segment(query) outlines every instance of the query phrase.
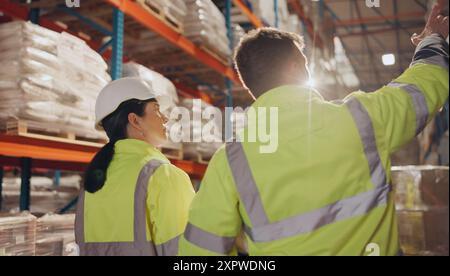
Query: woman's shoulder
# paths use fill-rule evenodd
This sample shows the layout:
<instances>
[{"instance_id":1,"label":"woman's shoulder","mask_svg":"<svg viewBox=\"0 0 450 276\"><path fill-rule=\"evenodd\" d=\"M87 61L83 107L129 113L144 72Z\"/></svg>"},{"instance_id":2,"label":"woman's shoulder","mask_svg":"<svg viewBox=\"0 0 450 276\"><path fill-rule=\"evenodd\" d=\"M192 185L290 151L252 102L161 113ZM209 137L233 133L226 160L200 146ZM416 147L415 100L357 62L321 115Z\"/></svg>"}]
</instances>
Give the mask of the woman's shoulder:
<instances>
[{"instance_id":1,"label":"woman's shoulder","mask_svg":"<svg viewBox=\"0 0 450 276\"><path fill-rule=\"evenodd\" d=\"M149 181L149 187L152 191L152 197L157 197L162 194L174 194L172 193L180 194L184 194L188 196L193 192L193 187L190 179L187 173L182 170L169 162L162 164L157 168L152 176Z\"/></svg>"},{"instance_id":2,"label":"woman's shoulder","mask_svg":"<svg viewBox=\"0 0 450 276\"><path fill-rule=\"evenodd\" d=\"M189 179L189 178L188 174L176 166L174 165L169 161L168 160L152 159L147 162L147 164L152 164L150 163L156 164L157 167L154 172L154 176L158 178L169 179L177 178L180 179Z\"/></svg>"}]
</instances>

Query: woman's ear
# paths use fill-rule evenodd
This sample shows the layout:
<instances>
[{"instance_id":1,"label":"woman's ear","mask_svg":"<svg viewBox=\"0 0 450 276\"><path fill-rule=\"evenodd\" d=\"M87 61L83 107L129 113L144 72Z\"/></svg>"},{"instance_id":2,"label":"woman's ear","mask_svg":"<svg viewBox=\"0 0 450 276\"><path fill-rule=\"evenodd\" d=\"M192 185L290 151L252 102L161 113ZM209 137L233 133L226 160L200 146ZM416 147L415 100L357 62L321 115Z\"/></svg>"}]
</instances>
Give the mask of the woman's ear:
<instances>
[{"instance_id":1,"label":"woman's ear","mask_svg":"<svg viewBox=\"0 0 450 276\"><path fill-rule=\"evenodd\" d=\"M128 121L131 126L136 129L140 131L141 131L140 122L139 123L139 118L135 113L131 113L129 114L128 115Z\"/></svg>"}]
</instances>

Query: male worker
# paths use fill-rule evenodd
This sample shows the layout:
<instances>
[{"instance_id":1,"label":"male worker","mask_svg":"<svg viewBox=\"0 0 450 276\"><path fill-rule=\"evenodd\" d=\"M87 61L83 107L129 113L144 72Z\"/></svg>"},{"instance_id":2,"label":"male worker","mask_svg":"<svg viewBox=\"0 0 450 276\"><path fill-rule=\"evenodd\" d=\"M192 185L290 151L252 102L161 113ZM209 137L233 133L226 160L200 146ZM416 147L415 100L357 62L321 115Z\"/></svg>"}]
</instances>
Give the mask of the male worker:
<instances>
[{"instance_id":1,"label":"male worker","mask_svg":"<svg viewBox=\"0 0 450 276\"><path fill-rule=\"evenodd\" d=\"M355 92L339 104L324 101L320 95L306 87L308 77L307 62L301 50L302 42L296 35L271 29L262 29L252 32L243 39L235 54L236 66L243 84L258 98L252 107L279 107L279 148L274 154L259 153L260 144L245 141L229 143L215 154L206 173L200 189L191 206L188 226L180 243L180 255L230 255L234 253L235 238L243 227L247 238L250 255L396 255L400 254L394 196L390 182L390 155L417 135L434 116L447 100L449 95L448 46L444 40L449 34L448 18L440 15L440 6L435 6L423 34L412 37L417 48L411 67L398 78L374 93Z\"/></svg>"}]
</instances>

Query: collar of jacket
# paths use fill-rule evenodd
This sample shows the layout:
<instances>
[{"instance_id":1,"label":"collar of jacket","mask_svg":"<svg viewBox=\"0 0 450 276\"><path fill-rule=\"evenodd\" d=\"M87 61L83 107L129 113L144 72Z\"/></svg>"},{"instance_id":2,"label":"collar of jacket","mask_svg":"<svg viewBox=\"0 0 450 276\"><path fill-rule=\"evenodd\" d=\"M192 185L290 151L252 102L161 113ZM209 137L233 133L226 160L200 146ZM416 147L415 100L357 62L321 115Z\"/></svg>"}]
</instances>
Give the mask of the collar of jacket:
<instances>
[{"instance_id":1,"label":"collar of jacket","mask_svg":"<svg viewBox=\"0 0 450 276\"><path fill-rule=\"evenodd\" d=\"M168 160L157 148L150 144L146 142L140 140L132 139L124 139L126 140L121 140L115 143L115 153L119 153L134 154L142 156L148 156L150 155L163 160Z\"/></svg>"},{"instance_id":2,"label":"collar of jacket","mask_svg":"<svg viewBox=\"0 0 450 276\"><path fill-rule=\"evenodd\" d=\"M296 105L299 101L302 102L307 103L314 100L319 101L324 101L324 99L320 93L316 90L312 88L306 86L294 85L284 85L270 90L259 97L251 106L255 108L260 107L281 106L285 106L291 103Z\"/></svg>"}]
</instances>

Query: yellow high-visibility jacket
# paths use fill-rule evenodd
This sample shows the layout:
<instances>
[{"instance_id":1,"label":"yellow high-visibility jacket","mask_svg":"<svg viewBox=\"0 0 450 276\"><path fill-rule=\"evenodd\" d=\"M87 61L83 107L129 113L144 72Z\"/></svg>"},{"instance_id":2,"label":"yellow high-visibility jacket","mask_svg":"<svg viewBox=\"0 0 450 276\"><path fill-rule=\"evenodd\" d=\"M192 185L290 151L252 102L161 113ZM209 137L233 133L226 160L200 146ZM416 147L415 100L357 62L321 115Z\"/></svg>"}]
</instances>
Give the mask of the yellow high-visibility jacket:
<instances>
[{"instance_id":1,"label":"yellow high-visibility jacket","mask_svg":"<svg viewBox=\"0 0 450 276\"><path fill-rule=\"evenodd\" d=\"M142 141L128 139L116 142L114 155L107 172L107 180L103 188L94 194L82 191L78 203L76 222L76 239L79 246L81 255L95 255L99 256L130 255L134 256L145 255L156 256L177 255L179 238L187 225L188 209L194 195L194 191L188 175L170 163L168 159L154 147Z\"/></svg>"},{"instance_id":2,"label":"yellow high-visibility jacket","mask_svg":"<svg viewBox=\"0 0 450 276\"><path fill-rule=\"evenodd\" d=\"M327 102L317 93L306 88L297 86L282 86L267 92L254 103L253 107L277 107L279 111L279 145L276 153L260 154L260 147L263 143L246 141L229 143L215 154L191 206L188 225L180 244L180 255L229 255L235 253L234 247L236 236L244 229L250 255L397 255L400 251L394 200L391 184L390 155L417 135L435 115L447 100L449 94L448 45L443 47L443 39L436 34L424 40L418 48L412 65L404 74L386 86L373 93L355 92L340 103ZM249 134L247 126L243 134Z\"/></svg>"}]
</instances>

